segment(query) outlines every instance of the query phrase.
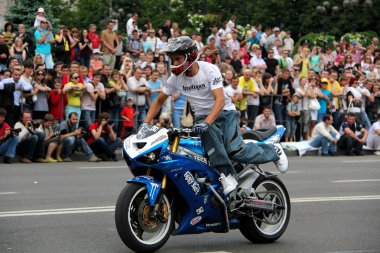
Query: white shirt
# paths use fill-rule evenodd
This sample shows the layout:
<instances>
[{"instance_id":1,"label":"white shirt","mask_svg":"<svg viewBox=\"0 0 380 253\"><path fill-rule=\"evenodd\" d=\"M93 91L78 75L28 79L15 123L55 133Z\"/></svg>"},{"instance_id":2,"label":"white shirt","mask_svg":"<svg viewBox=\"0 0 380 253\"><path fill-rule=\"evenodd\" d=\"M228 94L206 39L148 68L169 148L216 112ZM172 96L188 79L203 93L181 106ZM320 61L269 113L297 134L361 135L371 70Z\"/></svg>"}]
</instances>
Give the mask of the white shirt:
<instances>
[{"instance_id":1,"label":"white shirt","mask_svg":"<svg viewBox=\"0 0 380 253\"><path fill-rule=\"evenodd\" d=\"M137 25L133 25L133 23L135 20L131 17L127 22L127 27L126 25L127 31L128 36L132 36L132 34L133 30L137 30L138 31Z\"/></svg>"},{"instance_id":2,"label":"white shirt","mask_svg":"<svg viewBox=\"0 0 380 253\"><path fill-rule=\"evenodd\" d=\"M226 42L228 43L226 44L228 49L230 50L230 56L232 59L232 51L235 50L239 51L240 49L240 44L238 40L234 40L232 39Z\"/></svg>"},{"instance_id":3,"label":"white shirt","mask_svg":"<svg viewBox=\"0 0 380 253\"><path fill-rule=\"evenodd\" d=\"M229 20L226 26L226 32L227 34L231 32L232 32L233 28L235 27L235 23L231 20Z\"/></svg>"},{"instance_id":4,"label":"white shirt","mask_svg":"<svg viewBox=\"0 0 380 253\"><path fill-rule=\"evenodd\" d=\"M183 74L178 76L172 74L167 81L163 89L163 93L169 96L175 94L178 90L181 94L185 95L192 106L194 110L196 116L203 115L208 115L215 102L212 91L219 88L223 89L223 80L220 71L217 66L214 65L207 62L198 61L199 69L198 73L194 77L189 77ZM224 91L225 104L223 110L234 111L236 110L234 105L230 99Z\"/></svg>"},{"instance_id":5,"label":"white shirt","mask_svg":"<svg viewBox=\"0 0 380 253\"><path fill-rule=\"evenodd\" d=\"M23 92L18 89L22 86L24 89L24 91L31 91L33 88L31 84L29 83L24 82L20 77L20 80L17 82L15 82L12 77L2 80L0 83L0 90L3 90L4 88L4 84L13 83L15 83L15 91L13 92L14 96L14 106L20 106L20 99Z\"/></svg>"},{"instance_id":6,"label":"white shirt","mask_svg":"<svg viewBox=\"0 0 380 253\"><path fill-rule=\"evenodd\" d=\"M331 141L335 139L331 136L331 132L336 134L336 137L334 138L339 139L340 137L340 133L331 125L326 125L323 121L319 123L313 128L311 139L310 141L314 141L312 140L321 135L322 135Z\"/></svg>"},{"instance_id":7,"label":"white shirt","mask_svg":"<svg viewBox=\"0 0 380 253\"><path fill-rule=\"evenodd\" d=\"M86 110L95 111L96 109L96 100L94 100L90 97L89 92L94 92L95 90L99 91L104 91L104 86L102 83L98 83L95 88L94 85L92 83L88 82L85 82L87 83L83 86L85 87L85 91L81 97L81 110Z\"/></svg>"},{"instance_id":8,"label":"white shirt","mask_svg":"<svg viewBox=\"0 0 380 253\"><path fill-rule=\"evenodd\" d=\"M148 37L147 40L148 41L150 42L152 51L155 53L156 51L156 49L158 45L161 41L158 37L152 37L154 38ZM155 56L158 56L158 54L155 54Z\"/></svg>"},{"instance_id":9,"label":"white shirt","mask_svg":"<svg viewBox=\"0 0 380 253\"><path fill-rule=\"evenodd\" d=\"M250 64L252 68L252 69L257 66L264 65L266 65L265 61L260 57L260 58L255 55L250 59Z\"/></svg>"},{"instance_id":10,"label":"white shirt","mask_svg":"<svg viewBox=\"0 0 380 253\"><path fill-rule=\"evenodd\" d=\"M375 132L379 130L380 130L380 120L379 120L373 124L369 130L369 134L367 140L367 142L376 136L377 136L379 135Z\"/></svg>"},{"instance_id":11,"label":"white shirt","mask_svg":"<svg viewBox=\"0 0 380 253\"><path fill-rule=\"evenodd\" d=\"M231 84L229 85L228 86L224 88L226 94L230 97L232 97L236 95L237 94L242 93L242 90L240 86L238 85L236 88L236 89L231 86Z\"/></svg>"},{"instance_id":12,"label":"white shirt","mask_svg":"<svg viewBox=\"0 0 380 253\"><path fill-rule=\"evenodd\" d=\"M138 80L133 76L129 78L128 77L127 85L129 90L128 94L127 99L132 99L135 104L139 106L142 106L146 104L145 94L137 94L135 90L138 88L143 86L143 85L147 86L147 83L145 78L141 78Z\"/></svg>"},{"instance_id":13,"label":"white shirt","mask_svg":"<svg viewBox=\"0 0 380 253\"><path fill-rule=\"evenodd\" d=\"M215 47L216 47L220 46L220 42L221 38L218 34L210 34L212 35L208 36L207 40L207 44L211 43L210 42L210 39L213 38L215 38Z\"/></svg>"}]
</instances>

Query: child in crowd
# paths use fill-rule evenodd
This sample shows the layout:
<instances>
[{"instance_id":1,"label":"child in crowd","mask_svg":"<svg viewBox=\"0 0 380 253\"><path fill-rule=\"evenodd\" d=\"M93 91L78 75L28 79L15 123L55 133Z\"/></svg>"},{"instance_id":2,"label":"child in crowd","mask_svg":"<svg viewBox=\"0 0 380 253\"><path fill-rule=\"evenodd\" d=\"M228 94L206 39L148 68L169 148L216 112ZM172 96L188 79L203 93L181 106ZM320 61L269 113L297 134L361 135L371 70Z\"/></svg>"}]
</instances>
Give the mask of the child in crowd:
<instances>
[{"instance_id":1,"label":"child in crowd","mask_svg":"<svg viewBox=\"0 0 380 253\"><path fill-rule=\"evenodd\" d=\"M61 79L57 77L54 81L54 89L50 92L49 103L50 112L53 116L55 121L60 121L65 119L65 113L64 109L67 103L67 96L63 93Z\"/></svg>"},{"instance_id":2,"label":"child in crowd","mask_svg":"<svg viewBox=\"0 0 380 253\"><path fill-rule=\"evenodd\" d=\"M300 111L299 98L297 94L293 94L291 102L289 102L287 106L286 117L286 129L285 142L290 142L295 141L295 134L297 125L297 121L300 115Z\"/></svg>"},{"instance_id":3,"label":"child in crowd","mask_svg":"<svg viewBox=\"0 0 380 253\"><path fill-rule=\"evenodd\" d=\"M40 27L41 21L47 21L48 23L48 25L47 30L51 31L52 30L52 26L50 22L46 20L48 19L45 17L45 13L44 8L40 8L42 7L38 8L36 18L35 16L34 27L36 27L41 33L41 29Z\"/></svg>"},{"instance_id":4,"label":"child in crowd","mask_svg":"<svg viewBox=\"0 0 380 253\"><path fill-rule=\"evenodd\" d=\"M101 59L101 53L99 49L94 49L93 52L93 56L91 61L90 62L90 74L89 74L92 79L93 72L94 74L97 71L101 71L102 67L103 67L103 63Z\"/></svg>"},{"instance_id":5,"label":"child in crowd","mask_svg":"<svg viewBox=\"0 0 380 253\"><path fill-rule=\"evenodd\" d=\"M121 115L123 123L121 134L121 138L124 139L130 136L134 131L134 116L139 112L135 112L133 100L128 98L126 106L123 109L121 113Z\"/></svg>"}]
</instances>

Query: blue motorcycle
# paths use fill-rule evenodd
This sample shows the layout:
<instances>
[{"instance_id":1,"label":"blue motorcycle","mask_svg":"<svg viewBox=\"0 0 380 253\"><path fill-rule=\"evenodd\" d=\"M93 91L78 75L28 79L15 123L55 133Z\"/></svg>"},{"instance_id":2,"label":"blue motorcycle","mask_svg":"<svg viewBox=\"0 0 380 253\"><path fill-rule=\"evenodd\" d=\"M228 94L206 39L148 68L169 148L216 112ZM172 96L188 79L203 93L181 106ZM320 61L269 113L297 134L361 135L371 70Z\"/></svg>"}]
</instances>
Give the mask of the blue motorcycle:
<instances>
[{"instance_id":1,"label":"blue motorcycle","mask_svg":"<svg viewBox=\"0 0 380 253\"><path fill-rule=\"evenodd\" d=\"M288 193L284 185L276 175L264 171L256 164L247 164L235 163L239 184L236 190L227 196L223 196L223 190L219 180L220 174L210 166L207 156L199 137L192 137L189 129L168 129L143 124L136 135L132 135L125 140L123 146L123 157L135 177L130 179L118 197L115 213L115 220L118 233L124 243L132 250L138 252L154 252L163 246L171 235L194 234L209 232L227 232L232 229L240 229L241 233L249 240L256 243L269 243L278 239L285 231L289 222L291 205ZM278 143L285 131L284 126L278 126L246 133L243 137L245 142L255 142Z\"/></svg>"}]
</instances>

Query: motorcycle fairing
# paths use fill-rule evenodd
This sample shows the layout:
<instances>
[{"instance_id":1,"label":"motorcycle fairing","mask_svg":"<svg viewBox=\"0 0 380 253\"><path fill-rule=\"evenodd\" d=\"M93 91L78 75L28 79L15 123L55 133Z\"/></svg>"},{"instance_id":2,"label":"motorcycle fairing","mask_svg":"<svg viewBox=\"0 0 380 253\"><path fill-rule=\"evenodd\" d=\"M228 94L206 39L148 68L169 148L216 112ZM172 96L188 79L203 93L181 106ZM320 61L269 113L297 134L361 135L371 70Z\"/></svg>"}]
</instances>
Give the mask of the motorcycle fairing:
<instances>
[{"instance_id":1,"label":"motorcycle fairing","mask_svg":"<svg viewBox=\"0 0 380 253\"><path fill-rule=\"evenodd\" d=\"M155 206L154 205L160 192L162 187L162 183L154 178L149 176L144 175L142 176L138 176L127 181L129 183L135 183L147 185L146 186L148 194L149 205L151 206Z\"/></svg>"}]
</instances>

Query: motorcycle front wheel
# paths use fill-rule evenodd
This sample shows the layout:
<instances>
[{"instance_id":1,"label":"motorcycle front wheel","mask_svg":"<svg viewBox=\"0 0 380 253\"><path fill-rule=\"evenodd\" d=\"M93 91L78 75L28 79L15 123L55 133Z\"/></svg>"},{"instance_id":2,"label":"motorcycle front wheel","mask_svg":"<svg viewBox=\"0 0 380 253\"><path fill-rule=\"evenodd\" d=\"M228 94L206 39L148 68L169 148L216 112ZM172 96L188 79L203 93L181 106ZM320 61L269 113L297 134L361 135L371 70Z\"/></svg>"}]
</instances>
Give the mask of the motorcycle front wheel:
<instances>
[{"instance_id":1,"label":"motorcycle front wheel","mask_svg":"<svg viewBox=\"0 0 380 253\"><path fill-rule=\"evenodd\" d=\"M261 175L258 180L253 185L254 190L258 198L259 199L272 202L278 207L273 211L256 211L254 218L249 217L245 217L241 219L240 231L247 239L255 243L269 243L274 241L281 237L281 236L285 231L289 222L291 208L289 195L283 183L276 177L268 179Z\"/></svg>"},{"instance_id":2,"label":"motorcycle front wheel","mask_svg":"<svg viewBox=\"0 0 380 253\"><path fill-rule=\"evenodd\" d=\"M139 184L127 184L121 192L117 201L115 212L115 220L118 233L125 245L136 252L152 252L157 250L163 246L167 241L174 226L174 220L169 200L165 194L162 194L160 206L158 213L154 219L151 215L153 208L149 205L148 198L148 194L145 185Z\"/></svg>"}]
</instances>

